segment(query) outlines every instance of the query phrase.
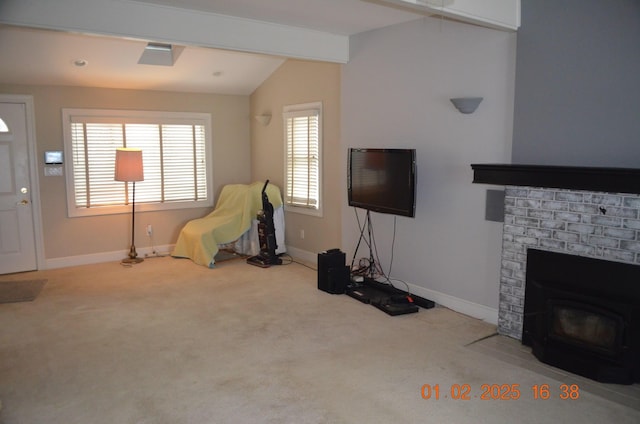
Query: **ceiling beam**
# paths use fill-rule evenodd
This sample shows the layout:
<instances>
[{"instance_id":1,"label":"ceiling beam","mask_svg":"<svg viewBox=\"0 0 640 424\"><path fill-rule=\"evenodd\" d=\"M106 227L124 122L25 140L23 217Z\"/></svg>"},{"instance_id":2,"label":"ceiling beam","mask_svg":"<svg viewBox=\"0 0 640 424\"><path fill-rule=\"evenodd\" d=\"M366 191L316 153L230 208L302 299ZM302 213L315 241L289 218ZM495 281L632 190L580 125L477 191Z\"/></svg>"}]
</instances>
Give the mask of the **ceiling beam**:
<instances>
[{"instance_id":1,"label":"ceiling beam","mask_svg":"<svg viewBox=\"0 0 640 424\"><path fill-rule=\"evenodd\" d=\"M349 38L346 36L261 21L125 0L2 0L0 4L0 23L21 26L109 36L125 37L181 45L191 45L254 53L266 54L292 58L347 63L349 59Z\"/></svg>"}]
</instances>

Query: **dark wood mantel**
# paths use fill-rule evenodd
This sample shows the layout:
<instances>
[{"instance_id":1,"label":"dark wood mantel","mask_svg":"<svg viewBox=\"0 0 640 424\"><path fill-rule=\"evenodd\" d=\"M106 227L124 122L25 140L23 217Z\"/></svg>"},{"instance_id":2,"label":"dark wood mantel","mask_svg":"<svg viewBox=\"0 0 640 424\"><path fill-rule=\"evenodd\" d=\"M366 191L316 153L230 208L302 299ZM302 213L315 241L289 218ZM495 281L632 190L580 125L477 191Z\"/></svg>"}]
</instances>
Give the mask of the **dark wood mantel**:
<instances>
[{"instance_id":1,"label":"dark wood mantel","mask_svg":"<svg viewBox=\"0 0 640 424\"><path fill-rule=\"evenodd\" d=\"M629 193L640 194L640 169L622 168L556 166L505 164L471 164L474 174L473 183L509 186L524 186L581 190L617 193Z\"/></svg>"}]
</instances>

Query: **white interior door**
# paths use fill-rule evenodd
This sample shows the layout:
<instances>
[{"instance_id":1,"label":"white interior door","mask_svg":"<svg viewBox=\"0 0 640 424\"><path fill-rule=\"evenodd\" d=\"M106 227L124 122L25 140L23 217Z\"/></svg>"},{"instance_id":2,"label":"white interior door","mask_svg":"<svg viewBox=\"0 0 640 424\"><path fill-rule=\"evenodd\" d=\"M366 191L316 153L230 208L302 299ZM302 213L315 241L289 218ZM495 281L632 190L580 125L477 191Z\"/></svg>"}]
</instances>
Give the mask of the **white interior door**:
<instances>
[{"instance_id":1,"label":"white interior door","mask_svg":"<svg viewBox=\"0 0 640 424\"><path fill-rule=\"evenodd\" d=\"M22 103L0 103L0 274L28 271L37 269L36 245L31 190L26 106Z\"/></svg>"}]
</instances>

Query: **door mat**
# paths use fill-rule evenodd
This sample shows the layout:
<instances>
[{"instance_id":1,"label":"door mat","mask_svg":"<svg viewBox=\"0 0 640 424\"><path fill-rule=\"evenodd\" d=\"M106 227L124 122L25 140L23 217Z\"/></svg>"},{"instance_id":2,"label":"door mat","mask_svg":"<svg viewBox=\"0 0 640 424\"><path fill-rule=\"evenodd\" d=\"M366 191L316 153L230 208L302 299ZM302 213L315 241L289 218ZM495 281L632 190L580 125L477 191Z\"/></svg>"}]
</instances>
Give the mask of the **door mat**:
<instances>
[{"instance_id":1,"label":"door mat","mask_svg":"<svg viewBox=\"0 0 640 424\"><path fill-rule=\"evenodd\" d=\"M46 279L39 279L35 280L0 281L0 303L8 303L34 301L47 281Z\"/></svg>"}]
</instances>

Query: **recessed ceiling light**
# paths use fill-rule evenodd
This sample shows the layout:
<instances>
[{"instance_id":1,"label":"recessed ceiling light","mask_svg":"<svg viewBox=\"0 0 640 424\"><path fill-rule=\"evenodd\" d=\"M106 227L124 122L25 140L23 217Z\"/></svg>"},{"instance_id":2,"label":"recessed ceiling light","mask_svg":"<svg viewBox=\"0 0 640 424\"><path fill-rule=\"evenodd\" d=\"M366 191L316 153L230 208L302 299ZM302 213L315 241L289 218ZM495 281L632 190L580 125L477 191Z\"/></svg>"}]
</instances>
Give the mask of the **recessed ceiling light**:
<instances>
[{"instance_id":1,"label":"recessed ceiling light","mask_svg":"<svg viewBox=\"0 0 640 424\"><path fill-rule=\"evenodd\" d=\"M87 65L88 65L88 61L84 59L77 59L73 61L73 64L77 67L83 67Z\"/></svg>"}]
</instances>

